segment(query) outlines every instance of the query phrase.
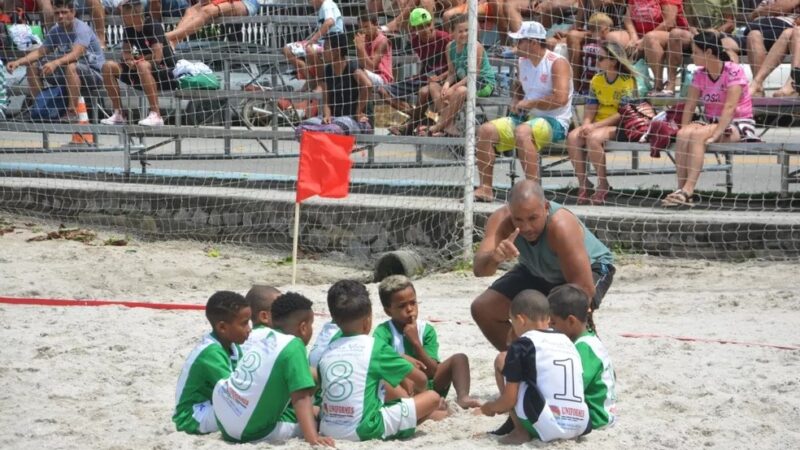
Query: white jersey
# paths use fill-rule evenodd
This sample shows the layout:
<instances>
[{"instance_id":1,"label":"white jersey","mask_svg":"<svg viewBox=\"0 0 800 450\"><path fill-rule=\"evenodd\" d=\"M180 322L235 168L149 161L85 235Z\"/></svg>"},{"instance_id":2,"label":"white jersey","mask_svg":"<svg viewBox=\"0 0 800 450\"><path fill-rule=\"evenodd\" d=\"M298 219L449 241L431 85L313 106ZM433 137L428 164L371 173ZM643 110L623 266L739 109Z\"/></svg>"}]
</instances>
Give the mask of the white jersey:
<instances>
[{"instance_id":1,"label":"white jersey","mask_svg":"<svg viewBox=\"0 0 800 450\"><path fill-rule=\"evenodd\" d=\"M342 336L340 328L334 322L327 322L318 334L316 339L309 352L308 358L310 367L317 367L322 356L328 349L329 346L332 341Z\"/></svg>"},{"instance_id":2,"label":"white jersey","mask_svg":"<svg viewBox=\"0 0 800 450\"><path fill-rule=\"evenodd\" d=\"M574 345L565 335L556 332L534 330L525 333L509 347L503 372L508 382L519 382L520 386L515 411L520 419L529 421L541 440L546 442L557 439L572 439L584 434L589 428L589 411L584 399L581 359Z\"/></svg>"},{"instance_id":3,"label":"white jersey","mask_svg":"<svg viewBox=\"0 0 800 450\"><path fill-rule=\"evenodd\" d=\"M530 58L518 58L518 66L520 81L524 94L524 100L536 100L550 96L553 92L553 85L552 74L554 62L567 59L553 52L546 50L538 65L534 66ZM546 116L554 118L568 131L572 115L573 84L570 68L569 87L569 99L565 105L559 108L548 110L531 109L528 113L530 118Z\"/></svg>"},{"instance_id":4,"label":"white jersey","mask_svg":"<svg viewBox=\"0 0 800 450\"><path fill-rule=\"evenodd\" d=\"M303 343L297 338L263 326L253 331L243 350L244 356L230 377L219 381L214 388L212 399L215 414L224 438L239 442L248 442L265 438L274 430L290 401L291 392L312 388L315 384L310 372Z\"/></svg>"}]
</instances>

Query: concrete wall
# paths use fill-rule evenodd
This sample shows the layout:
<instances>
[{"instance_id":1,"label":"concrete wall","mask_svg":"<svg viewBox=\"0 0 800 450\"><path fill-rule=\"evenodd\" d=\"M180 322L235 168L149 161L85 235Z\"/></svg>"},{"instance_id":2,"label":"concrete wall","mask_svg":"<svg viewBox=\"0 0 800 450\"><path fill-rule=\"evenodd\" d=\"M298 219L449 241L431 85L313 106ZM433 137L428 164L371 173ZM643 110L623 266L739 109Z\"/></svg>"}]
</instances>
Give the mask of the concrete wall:
<instances>
[{"instance_id":1,"label":"concrete wall","mask_svg":"<svg viewBox=\"0 0 800 450\"><path fill-rule=\"evenodd\" d=\"M294 204L288 201L241 199L208 195L170 195L133 191L129 192L25 187L17 188L4 186L0 191L0 210L73 222L86 226L112 227L150 239L193 239L261 245L283 250L291 249ZM800 256L800 220L781 224L774 224L758 221L705 222L681 216L679 212L662 219L619 217L609 210L608 216L584 216L585 224L613 250L677 257L723 259L760 258L794 258ZM386 251L409 247L418 249L431 259L457 255L460 251L462 216L458 210L441 211L426 209L413 210L398 208L303 204L301 240L304 251L316 253L343 252L359 265ZM489 213L479 213L475 218L479 238Z\"/></svg>"}]
</instances>

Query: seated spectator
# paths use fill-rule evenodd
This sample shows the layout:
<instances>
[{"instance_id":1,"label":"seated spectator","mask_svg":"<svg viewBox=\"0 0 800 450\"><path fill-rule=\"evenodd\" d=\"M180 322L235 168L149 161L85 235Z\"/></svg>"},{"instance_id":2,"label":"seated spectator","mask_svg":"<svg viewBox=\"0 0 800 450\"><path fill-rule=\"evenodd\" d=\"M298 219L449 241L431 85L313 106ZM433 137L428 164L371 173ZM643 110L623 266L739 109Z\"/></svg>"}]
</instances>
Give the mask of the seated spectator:
<instances>
[{"instance_id":1,"label":"seated spectator","mask_svg":"<svg viewBox=\"0 0 800 450\"><path fill-rule=\"evenodd\" d=\"M523 22L518 33L508 33L511 38L518 40L518 79L512 88L511 115L485 123L479 128L477 144L477 162L480 184L474 193L475 201L490 202L494 199L492 186L495 151L502 153L515 149L519 151L526 178L539 181L538 150L546 145L564 140L572 117L571 103L573 94L572 74L568 60L546 48L546 29L537 22Z\"/></svg>"},{"instance_id":2,"label":"seated spectator","mask_svg":"<svg viewBox=\"0 0 800 450\"><path fill-rule=\"evenodd\" d=\"M384 0L384 11L387 2L393 3L392 14L386 14L394 18L380 29L386 33L398 33L409 28L409 18L412 11L417 8L422 8L432 13L439 11L445 10L454 5L457 0L397 0L395 3L390 0Z\"/></svg>"},{"instance_id":3,"label":"seated spectator","mask_svg":"<svg viewBox=\"0 0 800 450\"><path fill-rule=\"evenodd\" d=\"M584 0L582 6L578 11L574 28L567 32L566 38L569 60L573 70L575 89L582 94L587 91L589 82L596 72L596 54L602 41L614 41L626 47L630 38L627 32L621 29L625 9L624 0L618 0L610 3L600 0Z\"/></svg>"},{"instance_id":4,"label":"seated spectator","mask_svg":"<svg viewBox=\"0 0 800 450\"><path fill-rule=\"evenodd\" d=\"M154 22L161 22L163 17L183 17L187 9L190 7L189 0L149 0L148 10L150 16Z\"/></svg>"},{"instance_id":5,"label":"seated spectator","mask_svg":"<svg viewBox=\"0 0 800 450\"><path fill-rule=\"evenodd\" d=\"M199 0L196 4L188 8L176 28L165 34L171 47L175 48L177 44L196 32L217 17L249 16L253 16L258 13L259 5L257 0Z\"/></svg>"},{"instance_id":6,"label":"seated spectator","mask_svg":"<svg viewBox=\"0 0 800 450\"><path fill-rule=\"evenodd\" d=\"M311 0L312 4L318 13L319 27L310 37L303 41L289 43L284 47L283 52L290 64L297 69L297 77L313 81L309 87L313 88L316 81L320 64L320 54L323 48L325 37L330 33L344 33L344 21L341 13L336 3L332 0Z\"/></svg>"},{"instance_id":7,"label":"seated spectator","mask_svg":"<svg viewBox=\"0 0 800 450\"><path fill-rule=\"evenodd\" d=\"M579 183L578 204L587 204L600 205L604 204L610 188L607 178L604 147L605 142L612 139L619 140L617 126L620 120L619 108L621 100L636 97L636 82L632 66L625 56L623 47L613 42L605 42L598 54L598 66L600 70L591 80L589 95L584 113L583 124L569 133L567 140L567 149ZM598 183L591 198L589 194L593 187L587 176L587 158L593 165L597 174Z\"/></svg>"},{"instance_id":8,"label":"seated spectator","mask_svg":"<svg viewBox=\"0 0 800 450\"><path fill-rule=\"evenodd\" d=\"M73 3L76 14L82 17L90 16L93 28L102 48L105 48L105 11L101 0L74 0ZM46 27L51 27L56 23L58 18L54 16L55 0L35 0L38 10L43 14Z\"/></svg>"},{"instance_id":9,"label":"seated spectator","mask_svg":"<svg viewBox=\"0 0 800 450\"><path fill-rule=\"evenodd\" d=\"M437 123L426 129L421 129L421 134L438 137L463 135L455 127L454 121L466 98L467 68L469 49L467 45L468 35L468 23L466 15L455 16L450 25L450 30L454 37L448 46L447 51L448 70L447 77L440 89L437 82L430 85L436 107L439 117ZM476 50L479 67L478 72L476 90L477 97L488 97L494 92L495 82L495 72L482 45L478 41Z\"/></svg>"},{"instance_id":10,"label":"seated spectator","mask_svg":"<svg viewBox=\"0 0 800 450\"><path fill-rule=\"evenodd\" d=\"M107 61L102 68L105 87L114 109L111 117L101 120L101 123L109 125L121 125L127 122L122 110L118 79L138 90L143 90L148 100L150 108L149 115L137 123L144 126L162 126L164 122L161 116L158 101L158 91L175 89L178 85L173 75L176 60L166 39L163 24L155 22L150 18L145 18L140 0L123 0L120 7L124 28L124 35L122 49L122 64L115 61Z\"/></svg>"},{"instance_id":11,"label":"seated spectator","mask_svg":"<svg viewBox=\"0 0 800 450\"><path fill-rule=\"evenodd\" d=\"M412 50L419 60L421 65L420 72L416 75L383 87L378 90L392 107L411 116L406 124L400 127L390 127L389 132L396 135L411 135L419 124L429 103L432 99L429 83L440 83L447 75L447 63L446 50L451 40L449 33L434 28L431 14L423 8L416 8L409 14L410 38ZM417 100L415 107L410 106L407 99L416 94Z\"/></svg>"},{"instance_id":12,"label":"seated spectator","mask_svg":"<svg viewBox=\"0 0 800 450\"><path fill-rule=\"evenodd\" d=\"M691 49L692 38L699 30L714 31L723 34L722 43L732 62L738 62L739 47L737 41L729 35L735 30L736 0L686 0L687 17L689 24L689 28L674 28L670 31L668 41L666 53L667 63L667 78L663 90L656 95L672 96L677 90L676 84L678 67L683 64L684 52Z\"/></svg>"},{"instance_id":13,"label":"seated spectator","mask_svg":"<svg viewBox=\"0 0 800 450\"><path fill-rule=\"evenodd\" d=\"M302 123L314 125L327 124L335 121L339 126L346 128L347 134L359 133L363 128L358 122L369 124L366 112L370 82L364 71L358 67L358 63L353 60L347 60L346 56L348 43L345 33L332 33L327 36L323 52L324 72L319 84L324 96L323 114L321 118L317 117L308 119Z\"/></svg>"},{"instance_id":14,"label":"seated spectator","mask_svg":"<svg viewBox=\"0 0 800 450\"><path fill-rule=\"evenodd\" d=\"M6 118L6 112L8 105L9 100L8 96L7 87L7 79L9 75L6 70L5 66L1 58L0 60L0 121L5 120Z\"/></svg>"},{"instance_id":15,"label":"seated spectator","mask_svg":"<svg viewBox=\"0 0 800 450\"><path fill-rule=\"evenodd\" d=\"M663 90L663 64L664 54L669 38L670 31L676 27L683 28L688 27L688 23L684 15L682 0L628 0L628 6L624 20L625 29L629 32L630 39L628 49L629 54L635 55L637 59L643 55L649 67L653 71L654 89L649 95L654 95Z\"/></svg>"},{"instance_id":16,"label":"seated spectator","mask_svg":"<svg viewBox=\"0 0 800 450\"><path fill-rule=\"evenodd\" d=\"M43 46L10 63L6 67L11 73L19 66L28 65L27 75L31 96L35 98L43 88L41 76L51 85L65 87L68 98L67 114L69 120L77 120L77 107L82 87L96 88L102 85L100 71L105 61L100 42L93 30L84 22L75 18L75 10L72 0L53 0L54 13L57 23L48 31ZM40 66L39 62L43 57L46 62Z\"/></svg>"},{"instance_id":17,"label":"seated spectator","mask_svg":"<svg viewBox=\"0 0 800 450\"><path fill-rule=\"evenodd\" d=\"M389 84L393 81L392 68L392 49L391 44L386 36L379 30L377 16L371 15L363 15L359 17L359 29L354 38L354 43L358 59L359 65L364 71L368 77L373 87L383 86Z\"/></svg>"},{"instance_id":18,"label":"seated spectator","mask_svg":"<svg viewBox=\"0 0 800 450\"><path fill-rule=\"evenodd\" d=\"M747 27L745 31L748 60L753 74L757 74L764 62L766 55L784 31L795 26L795 20L800 12L800 0L764 0L749 14Z\"/></svg>"},{"instance_id":19,"label":"seated spectator","mask_svg":"<svg viewBox=\"0 0 800 450\"><path fill-rule=\"evenodd\" d=\"M693 206L694 191L703 165L707 144L738 142L755 138L755 123L753 119L752 103L748 88L748 80L744 68L736 63L728 61L729 57L723 48L718 33L703 31L693 37L693 63L701 67L694 75L687 97L675 148L678 188L662 200L662 207ZM705 123L692 123L693 115L699 99L705 106Z\"/></svg>"},{"instance_id":20,"label":"seated spectator","mask_svg":"<svg viewBox=\"0 0 800 450\"><path fill-rule=\"evenodd\" d=\"M800 26L784 30L779 38L769 51L758 72L754 74L749 90L752 96L764 96L763 83L773 70L781 64L785 55L791 54L791 61L792 73L781 88L773 93L773 97L793 97L798 95L798 87L800 84Z\"/></svg>"}]
</instances>

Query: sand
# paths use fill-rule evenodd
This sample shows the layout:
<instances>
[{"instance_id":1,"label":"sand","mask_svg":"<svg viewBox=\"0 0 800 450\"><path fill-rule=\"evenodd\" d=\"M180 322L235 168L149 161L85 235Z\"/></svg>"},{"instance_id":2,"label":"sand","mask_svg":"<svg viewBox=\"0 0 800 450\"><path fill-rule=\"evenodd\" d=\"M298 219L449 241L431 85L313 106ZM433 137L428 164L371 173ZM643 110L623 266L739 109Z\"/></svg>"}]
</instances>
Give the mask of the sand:
<instances>
[{"instance_id":1,"label":"sand","mask_svg":"<svg viewBox=\"0 0 800 450\"><path fill-rule=\"evenodd\" d=\"M620 421L612 429L596 431L576 442L530 443L529 447L613 449L622 448L800 448L800 395L800 350L656 338L634 339L620 336L624 333L650 333L773 344L800 347L800 293L797 261L724 263L624 256L618 265L617 279L596 317L599 332L610 351L617 370ZM0 378L4 387L0 396L0 448L226 448L219 435L191 436L176 432L171 421L175 384L185 357L208 327L201 311L169 311L115 307L43 307L0 304ZM121 300L203 304L214 290L229 289L245 292L253 282L269 282L289 290L291 267L284 262L286 254L185 241L149 243L133 240L125 247L99 245L114 233L100 232L100 242L90 245L69 241L25 242L29 238L55 229L56 224L5 215L18 229L0 237L0 296ZM423 318L444 320L437 325L443 357L461 351L470 357L474 396L486 401L496 395L491 366L495 354L471 319L468 305L491 282L462 272L432 275L416 281ZM487 448L498 444L483 433L498 426L504 419L475 416L452 405L453 416L441 422L422 424L415 438L401 443L340 443L340 448ZM370 272L324 261L301 261L300 284L293 288L312 299L318 312L325 313L325 289L343 276L367 279ZM384 320L373 283L376 322ZM301 440L287 442L285 448L307 447ZM320 316L314 326L317 331L325 319Z\"/></svg>"}]
</instances>

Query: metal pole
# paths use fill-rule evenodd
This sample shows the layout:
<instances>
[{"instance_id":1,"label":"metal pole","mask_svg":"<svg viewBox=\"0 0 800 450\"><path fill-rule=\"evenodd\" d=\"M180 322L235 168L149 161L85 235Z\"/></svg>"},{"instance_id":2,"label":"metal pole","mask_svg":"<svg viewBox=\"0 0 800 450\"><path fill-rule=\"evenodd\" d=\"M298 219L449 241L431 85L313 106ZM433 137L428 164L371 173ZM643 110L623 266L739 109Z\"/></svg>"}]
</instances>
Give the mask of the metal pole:
<instances>
[{"instance_id":1,"label":"metal pole","mask_svg":"<svg viewBox=\"0 0 800 450\"><path fill-rule=\"evenodd\" d=\"M468 0L468 65L467 78L466 119L464 153L465 162L464 185L464 218L463 241L463 257L465 261L471 261L473 257L473 242L474 224L473 220L474 206L473 200L475 165L475 143L476 131L475 127L476 105L476 80L478 63L477 58L477 0Z\"/></svg>"}]
</instances>

